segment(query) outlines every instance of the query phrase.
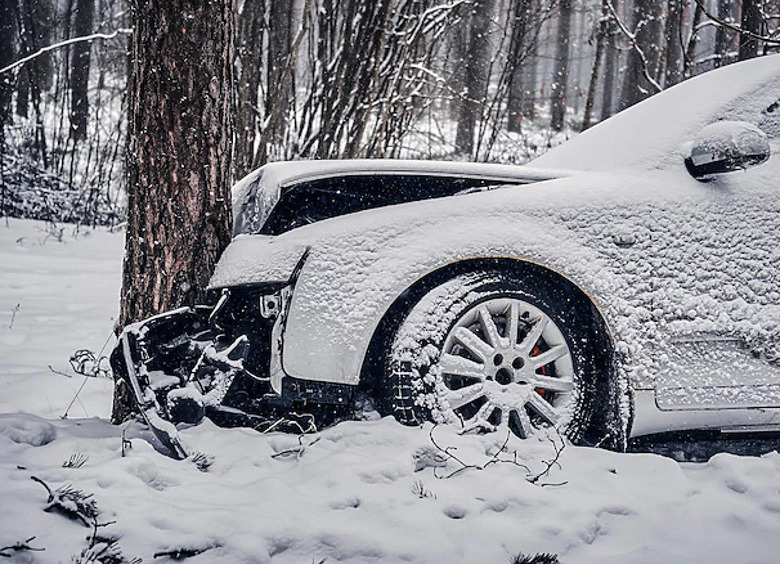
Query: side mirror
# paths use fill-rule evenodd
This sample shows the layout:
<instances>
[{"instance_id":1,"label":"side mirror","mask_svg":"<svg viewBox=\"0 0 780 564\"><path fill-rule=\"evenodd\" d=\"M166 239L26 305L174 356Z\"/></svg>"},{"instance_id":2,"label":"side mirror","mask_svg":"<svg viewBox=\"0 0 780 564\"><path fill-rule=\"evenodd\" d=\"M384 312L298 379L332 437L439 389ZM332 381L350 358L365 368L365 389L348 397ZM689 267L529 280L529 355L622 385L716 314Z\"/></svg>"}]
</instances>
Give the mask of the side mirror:
<instances>
[{"instance_id":1,"label":"side mirror","mask_svg":"<svg viewBox=\"0 0 780 564\"><path fill-rule=\"evenodd\" d=\"M771 153L767 135L757 127L746 122L734 121L719 121L703 128L694 140L690 155L685 158L685 165L689 173L698 180L706 180L712 175L741 170L764 163L769 159Z\"/></svg>"}]
</instances>

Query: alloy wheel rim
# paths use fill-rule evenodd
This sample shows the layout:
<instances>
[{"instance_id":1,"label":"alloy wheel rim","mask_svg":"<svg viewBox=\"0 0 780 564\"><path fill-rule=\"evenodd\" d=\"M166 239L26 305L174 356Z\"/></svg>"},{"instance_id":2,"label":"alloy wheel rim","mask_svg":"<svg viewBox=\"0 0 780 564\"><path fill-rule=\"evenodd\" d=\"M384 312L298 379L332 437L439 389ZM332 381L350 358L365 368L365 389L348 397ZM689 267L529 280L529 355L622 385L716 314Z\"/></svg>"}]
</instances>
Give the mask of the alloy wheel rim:
<instances>
[{"instance_id":1,"label":"alloy wheel rim","mask_svg":"<svg viewBox=\"0 0 780 564\"><path fill-rule=\"evenodd\" d=\"M548 315L537 307L521 299L512 297L496 297L477 303L462 314L449 331L436 366L440 404L446 419L462 422L464 432L475 430L490 431L505 428L522 437L528 437L539 427L557 427L566 423L570 415L575 393L574 370L571 350L560 329Z\"/></svg>"}]
</instances>

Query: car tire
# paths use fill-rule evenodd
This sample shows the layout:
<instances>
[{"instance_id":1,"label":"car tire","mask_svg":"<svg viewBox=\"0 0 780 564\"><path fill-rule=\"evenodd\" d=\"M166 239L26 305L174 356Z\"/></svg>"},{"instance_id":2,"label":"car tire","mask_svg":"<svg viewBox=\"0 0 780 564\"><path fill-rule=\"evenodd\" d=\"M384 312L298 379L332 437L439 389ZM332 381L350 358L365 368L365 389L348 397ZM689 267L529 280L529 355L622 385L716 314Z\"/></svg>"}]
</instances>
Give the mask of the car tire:
<instances>
[{"instance_id":1,"label":"car tire","mask_svg":"<svg viewBox=\"0 0 780 564\"><path fill-rule=\"evenodd\" d=\"M382 388L384 409L403 424L413 425L428 421L459 425L464 432L506 429L523 438L542 428L555 427L574 442L620 448L625 446L627 417L621 416L621 394L614 375L613 348L604 323L594 305L569 283L556 278L498 270L485 270L457 275L429 291L412 308L398 329L385 357L385 375Z\"/></svg>"}]
</instances>

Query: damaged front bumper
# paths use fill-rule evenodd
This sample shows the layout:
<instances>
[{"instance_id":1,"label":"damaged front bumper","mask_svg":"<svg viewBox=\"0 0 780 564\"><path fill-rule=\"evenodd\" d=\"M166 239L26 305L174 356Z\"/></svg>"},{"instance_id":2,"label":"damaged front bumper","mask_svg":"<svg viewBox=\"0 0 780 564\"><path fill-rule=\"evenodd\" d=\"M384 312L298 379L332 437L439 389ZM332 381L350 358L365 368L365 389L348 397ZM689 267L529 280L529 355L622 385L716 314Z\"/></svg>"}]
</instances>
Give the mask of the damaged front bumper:
<instances>
[{"instance_id":1,"label":"damaged front bumper","mask_svg":"<svg viewBox=\"0 0 780 564\"><path fill-rule=\"evenodd\" d=\"M287 309L292 296L293 284L273 287L249 287L224 290L215 305L179 308L127 326L122 333L110 359L115 379L123 381L130 391L136 408L160 441L180 459L187 455L178 438L174 424L183 423L196 424L205 416L222 426L249 426L260 430L285 428L279 421L287 421L293 430L303 426L295 420L296 412L310 412L318 406L327 405L331 411L350 404L352 387L300 380L285 374L281 360Z\"/></svg>"}]
</instances>

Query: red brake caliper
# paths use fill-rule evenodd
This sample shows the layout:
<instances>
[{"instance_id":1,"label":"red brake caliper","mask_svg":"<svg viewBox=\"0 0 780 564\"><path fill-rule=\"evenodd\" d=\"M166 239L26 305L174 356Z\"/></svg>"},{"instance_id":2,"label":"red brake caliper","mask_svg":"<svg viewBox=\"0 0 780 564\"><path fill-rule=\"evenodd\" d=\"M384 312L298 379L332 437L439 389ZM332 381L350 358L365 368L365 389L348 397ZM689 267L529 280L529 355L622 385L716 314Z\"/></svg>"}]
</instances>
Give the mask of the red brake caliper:
<instances>
[{"instance_id":1,"label":"red brake caliper","mask_svg":"<svg viewBox=\"0 0 780 564\"><path fill-rule=\"evenodd\" d=\"M530 356L534 357L540 354L541 350L539 346L535 345L532 351ZM546 394L546 390L539 388L535 388L535 390L538 394L544 398ZM542 375L548 375L548 371L546 366L543 366L540 371Z\"/></svg>"}]
</instances>

